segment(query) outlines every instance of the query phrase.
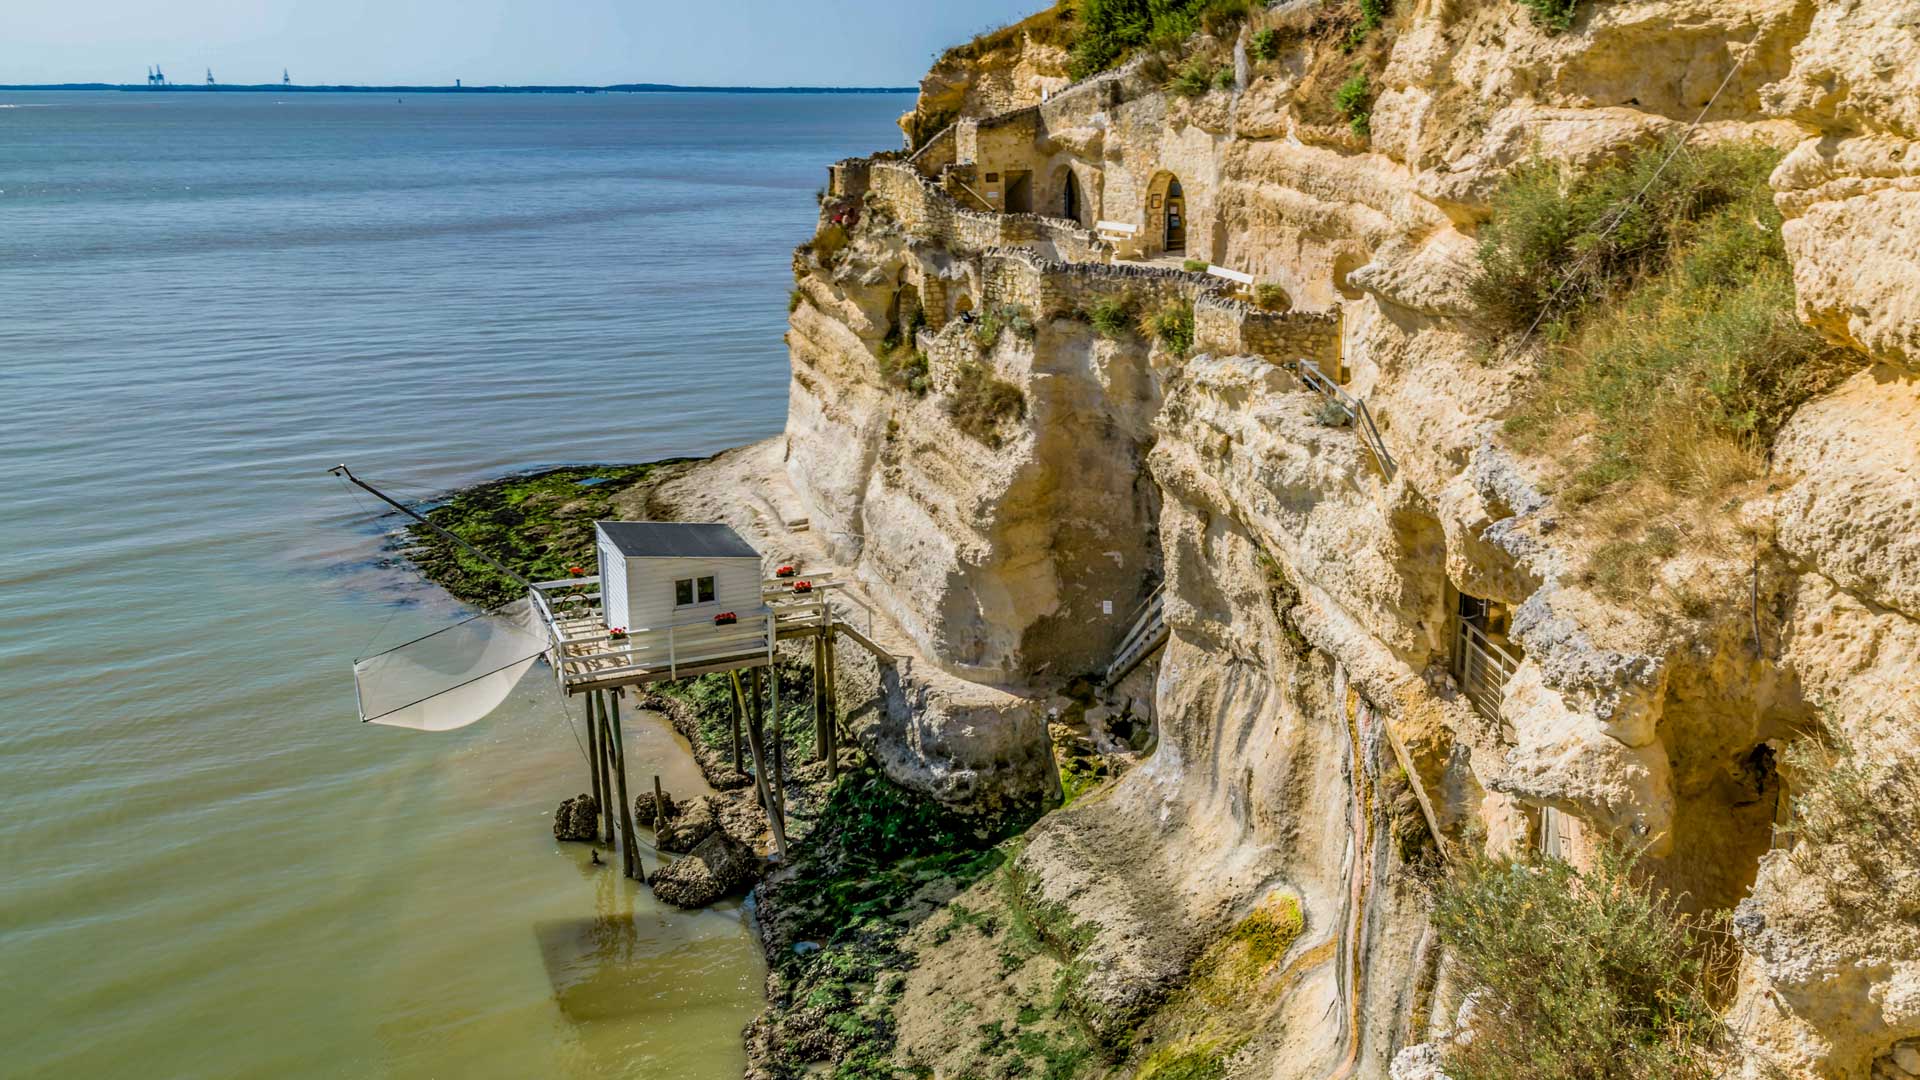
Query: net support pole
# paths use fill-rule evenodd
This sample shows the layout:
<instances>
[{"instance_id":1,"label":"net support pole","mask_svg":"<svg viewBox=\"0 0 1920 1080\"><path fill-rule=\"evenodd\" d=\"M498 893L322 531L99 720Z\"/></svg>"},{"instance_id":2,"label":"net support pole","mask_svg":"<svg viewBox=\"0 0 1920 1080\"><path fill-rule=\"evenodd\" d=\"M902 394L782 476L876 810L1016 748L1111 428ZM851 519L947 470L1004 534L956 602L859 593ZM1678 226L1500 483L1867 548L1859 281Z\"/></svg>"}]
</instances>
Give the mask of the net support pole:
<instances>
[{"instance_id":1,"label":"net support pole","mask_svg":"<svg viewBox=\"0 0 1920 1080\"><path fill-rule=\"evenodd\" d=\"M750 676L751 703L747 718L746 732L753 763L756 789L763 810L767 816L779 859L784 863L787 856L783 822L771 795L767 775L767 759L762 737L761 696L761 672L755 667ZM733 679L738 687L738 674L734 673Z\"/></svg>"},{"instance_id":2,"label":"net support pole","mask_svg":"<svg viewBox=\"0 0 1920 1080\"><path fill-rule=\"evenodd\" d=\"M825 680L823 640L819 635L812 640L812 693L811 698L814 735L814 761L823 761L827 751L827 742L824 730L824 698Z\"/></svg>"},{"instance_id":3,"label":"net support pole","mask_svg":"<svg viewBox=\"0 0 1920 1080\"><path fill-rule=\"evenodd\" d=\"M628 795L626 763L624 759L624 738L620 718L618 699L619 690L606 691L609 718L616 754L618 796L620 803L620 818L624 839L624 865L628 876L638 880L644 880L643 869L637 847L633 819L633 805Z\"/></svg>"}]
</instances>

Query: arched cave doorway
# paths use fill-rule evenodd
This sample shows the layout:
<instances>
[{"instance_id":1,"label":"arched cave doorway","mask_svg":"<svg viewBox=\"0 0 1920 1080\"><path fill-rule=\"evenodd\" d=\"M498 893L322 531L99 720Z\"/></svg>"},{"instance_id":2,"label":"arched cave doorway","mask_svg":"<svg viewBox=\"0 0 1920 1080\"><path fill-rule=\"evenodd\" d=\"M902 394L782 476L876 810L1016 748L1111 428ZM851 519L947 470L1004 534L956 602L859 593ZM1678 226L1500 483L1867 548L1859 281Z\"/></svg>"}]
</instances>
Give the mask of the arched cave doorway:
<instances>
[{"instance_id":1,"label":"arched cave doorway","mask_svg":"<svg viewBox=\"0 0 1920 1080\"><path fill-rule=\"evenodd\" d=\"M1178 178L1170 172L1162 172L1155 175L1149 186L1146 219L1150 237L1157 242L1158 250L1167 254L1184 254L1186 250L1186 236L1187 218L1183 187Z\"/></svg>"}]
</instances>

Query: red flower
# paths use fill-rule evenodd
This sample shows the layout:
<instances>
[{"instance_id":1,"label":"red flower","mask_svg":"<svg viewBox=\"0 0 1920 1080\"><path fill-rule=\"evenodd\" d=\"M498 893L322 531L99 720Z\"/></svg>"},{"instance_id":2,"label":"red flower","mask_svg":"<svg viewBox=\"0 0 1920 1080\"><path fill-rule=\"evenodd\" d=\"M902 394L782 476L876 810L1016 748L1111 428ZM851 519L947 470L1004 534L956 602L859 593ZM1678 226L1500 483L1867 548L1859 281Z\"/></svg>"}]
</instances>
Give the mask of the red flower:
<instances>
[{"instance_id":1,"label":"red flower","mask_svg":"<svg viewBox=\"0 0 1920 1080\"><path fill-rule=\"evenodd\" d=\"M577 565L573 565L568 567L569 574L575 576L584 576L585 572L583 567Z\"/></svg>"},{"instance_id":2,"label":"red flower","mask_svg":"<svg viewBox=\"0 0 1920 1080\"><path fill-rule=\"evenodd\" d=\"M799 593L810 592L812 588L811 582L803 580L796 582L793 586L793 591Z\"/></svg>"}]
</instances>

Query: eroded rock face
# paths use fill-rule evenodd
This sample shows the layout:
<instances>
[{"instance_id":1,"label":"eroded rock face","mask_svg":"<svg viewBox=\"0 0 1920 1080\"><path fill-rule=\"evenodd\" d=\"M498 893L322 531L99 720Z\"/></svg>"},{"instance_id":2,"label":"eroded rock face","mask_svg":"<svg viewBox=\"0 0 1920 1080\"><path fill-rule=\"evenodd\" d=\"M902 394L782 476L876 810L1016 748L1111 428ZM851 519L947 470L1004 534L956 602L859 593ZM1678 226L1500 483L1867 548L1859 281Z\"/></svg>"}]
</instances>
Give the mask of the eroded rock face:
<instances>
[{"instance_id":1,"label":"eroded rock face","mask_svg":"<svg viewBox=\"0 0 1920 1080\"><path fill-rule=\"evenodd\" d=\"M1086 276L1054 261L1084 240L1028 220L1021 235L948 209L912 220L855 191L865 213L839 256L799 255L785 467L814 528L912 641L919 659L883 678L888 706L865 738L890 775L953 806L998 807L1044 795L1051 781L1043 703L1069 678L1100 670L1139 598L1162 583L1172 639L1156 663L1156 751L1116 783L1037 826L1018 862L1030 901L1087 927L1080 1004L1116 1028L1151 1019L1209 944L1276 887L1298 895L1309 931L1246 1059L1262 1076L1323 1076L1351 1061L1378 1076L1394 1048L1427 1042L1408 1003L1423 978L1417 901L1378 884L1395 857L1378 849L1366 762L1390 761L1412 778L1420 818L1446 843L1524 851L1558 818L1560 850L1578 861L1614 837L1646 849L1649 873L1702 908L1742 904L1741 1016L1736 1075L1853 1078L1902 1067L1892 1049L1920 1033L1912 948L1818 899L1805 870L1769 850L1785 786L1772 755L1818 720L1878 754L1913 755L1920 631L1920 18L1904 0L1650 0L1589 6L1567 33L1548 33L1517 3L1418 5L1397 19L1374 85L1369 137L1325 116L1326 75L1351 63L1318 55L1310 5L1284 5L1257 17L1287 32L1279 59L1253 64L1241 38L1231 88L1182 101L1137 66L1040 98L1043 49L932 76L921 106L979 121L1016 103L1038 135L1017 153L1040 191L1073 176L1088 217L1153 225L1148 208L1174 175L1183 185L1189 255L1278 284L1295 310L1338 316L1338 347L1320 360L1377 422L1377 447L1289 370L1306 350L1199 341L1181 354L1127 328L1094 330ZM1604 542L1502 437L1501 421L1534 373L1526 360L1488 352L1465 287L1490 197L1510 168L1537 154L1586 169L1677 136L1761 141L1790 151L1773 177L1802 318L1873 365L1800 410L1780 435L1767 491L1739 508L1743 550L1673 563L1665 578L1747 608L1722 622L1596 596L1578 571ZM1462 594L1510 607L1514 669L1493 709L1462 692L1453 617ZM1017 390L1024 404L984 436L956 422L962 377L979 369ZM977 318L1009 297L1029 299L1030 332L976 336ZM1393 1075L1435 1074L1437 1054L1407 1052ZM920 384L890 368L917 349L927 357ZM1016 127L979 123L981 147Z\"/></svg>"}]
</instances>

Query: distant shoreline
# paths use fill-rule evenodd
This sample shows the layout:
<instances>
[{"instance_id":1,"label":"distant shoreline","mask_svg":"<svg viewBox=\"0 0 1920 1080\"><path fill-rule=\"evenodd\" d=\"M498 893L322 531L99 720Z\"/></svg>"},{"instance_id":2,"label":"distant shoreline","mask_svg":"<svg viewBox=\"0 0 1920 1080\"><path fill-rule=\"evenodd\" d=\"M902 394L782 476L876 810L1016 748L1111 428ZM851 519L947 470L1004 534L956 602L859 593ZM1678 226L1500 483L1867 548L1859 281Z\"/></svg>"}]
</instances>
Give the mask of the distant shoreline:
<instances>
[{"instance_id":1,"label":"distant shoreline","mask_svg":"<svg viewBox=\"0 0 1920 1080\"><path fill-rule=\"evenodd\" d=\"M425 94L566 94L645 93L787 94L889 94L917 92L917 87L819 87L689 86L650 83L597 86L399 86L244 84L226 85L176 84L153 86L141 84L65 83L61 84L0 84L0 91L113 91L139 93L402 93Z\"/></svg>"}]
</instances>

